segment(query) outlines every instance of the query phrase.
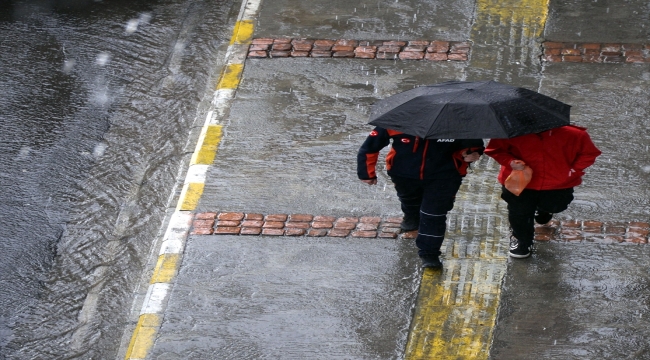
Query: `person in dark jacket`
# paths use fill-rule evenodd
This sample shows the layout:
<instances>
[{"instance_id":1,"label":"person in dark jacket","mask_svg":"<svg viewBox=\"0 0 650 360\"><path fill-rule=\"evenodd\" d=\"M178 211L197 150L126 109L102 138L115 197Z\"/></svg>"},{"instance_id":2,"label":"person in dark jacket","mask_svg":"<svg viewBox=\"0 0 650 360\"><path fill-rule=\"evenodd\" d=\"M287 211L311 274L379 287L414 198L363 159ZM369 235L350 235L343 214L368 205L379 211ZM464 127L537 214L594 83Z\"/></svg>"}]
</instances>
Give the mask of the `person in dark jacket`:
<instances>
[{"instance_id":1,"label":"person in dark jacket","mask_svg":"<svg viewBox=\"0 0 650 360\"><path fill-rule=\"evenodd\" d=\"M423 267L438 268L442 266L439 256L446 229L446 215L453 207L456 194L471 162L478 160L484 149L483 139L462 140L458 139L424 139L397 131L376 127L370 133L360 148L357 157L357 171L359 179L363 182L373 186L377 183L376 166L380 151L392 142L392 146L386 157L386 170L395 186L404 216L401 226L403 231L419 230L416 241Z\"/></svg>"},{"instance_id":2,"label":"person in dark jacket","mask_svg":"<svg viewBox=\"0 0 650 360\"><path fill-rule=\"evenodd\" d=\"M522 170L526 164L533 170L531 180L518 197L503 187L501 197L508 203L508 216L512 233L510 237L510 256L516 258L525 258L529 256L534 237L534 222L545 224L551 220L553 214L566 210L573 199L573 188L581 184L585 169L593 164L601 152L592 142L585 128L569 125L537 133L506 139L491 139L484 153L496 160L501 166L498 180L502 185L513 170ZM517 161L523 161L524 165Z\"/></svg>"}]
</instances>

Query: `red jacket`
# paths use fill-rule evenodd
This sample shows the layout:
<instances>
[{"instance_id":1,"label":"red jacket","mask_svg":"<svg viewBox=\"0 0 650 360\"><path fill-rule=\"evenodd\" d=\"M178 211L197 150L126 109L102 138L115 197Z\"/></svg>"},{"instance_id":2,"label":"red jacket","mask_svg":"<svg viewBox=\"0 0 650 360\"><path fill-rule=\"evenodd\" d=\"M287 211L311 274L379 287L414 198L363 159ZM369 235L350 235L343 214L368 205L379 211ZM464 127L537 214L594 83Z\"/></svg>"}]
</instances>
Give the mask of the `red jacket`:
<instances>
[{"instance_id":1,"label":"red jacket","mask_svg":"<svg viewBox=\"0 0 650 360\"><path fill-rule=\"evenodd\" d=\"M502 185L511 172L510 161L515 160L521 160L533 169L532 179L526 188L536 190L547 190L571 188L578 185L582 182L581 178L585 169L593 164L601 152L592 142L585 128L569 125L539 133L525 135L509 139L491 139L484 153L496 160L501 166L498 180Z\"/></svg>"}]
</instances>

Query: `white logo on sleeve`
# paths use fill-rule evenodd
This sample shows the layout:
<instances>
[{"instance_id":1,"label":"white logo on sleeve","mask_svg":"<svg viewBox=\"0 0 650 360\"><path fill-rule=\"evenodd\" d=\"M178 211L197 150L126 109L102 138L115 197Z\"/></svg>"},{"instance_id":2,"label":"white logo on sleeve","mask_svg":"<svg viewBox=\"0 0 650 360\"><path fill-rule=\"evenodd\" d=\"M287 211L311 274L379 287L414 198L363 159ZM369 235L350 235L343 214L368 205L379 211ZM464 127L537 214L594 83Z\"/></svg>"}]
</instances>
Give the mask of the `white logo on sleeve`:
<instances>
[{"instance_id":1,"label":"white logo on sleeve","mask_svg":"<svg viewBox=\"0 0 650 360\"><path fill-rule=\"evenodd\" d=\"M454 139L438 139L437 142L453 142L456 140Z\"/></svg>"}]
</instances>

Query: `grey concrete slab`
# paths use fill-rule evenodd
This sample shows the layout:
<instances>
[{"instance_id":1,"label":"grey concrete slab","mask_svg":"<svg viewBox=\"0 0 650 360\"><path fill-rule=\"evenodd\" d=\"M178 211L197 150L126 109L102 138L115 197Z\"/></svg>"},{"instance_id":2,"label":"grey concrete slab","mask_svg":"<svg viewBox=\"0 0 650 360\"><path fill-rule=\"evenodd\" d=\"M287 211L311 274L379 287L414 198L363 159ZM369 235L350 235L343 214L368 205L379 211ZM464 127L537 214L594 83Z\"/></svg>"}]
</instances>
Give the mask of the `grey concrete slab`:
<instances>
[{"instance_id":1,"label":"grey concrete slab","mask_svg":"<svg viewBox=\"0 0 650 360\"><path fill-rule=\"evenodd\" d=\"M650 13L647 1L643 0L628 0L624 1L610 0L591 1L573 0L551 0L549 4L549 14L545 29L544 36L547 40L554 41L607 43L647 43L650 39Z\"/></svg>"},{"instance_id":2,"label":"grey concrete slab","mask_svg":"<svg viewBox=\"0 0 650 360\"><path fill-rule=\"evenodd\" d=\"M647 91L650 80L650 64L552 64L544 67L541 91L572 105L571 119L574 124L587 127L592 139L603 153L592 167L588 169L583 184L576 188L576 199L565 213L560 214L558 218L579 219L595 219L611 221L648 221L650 217L650 189L647 179L650 174L650 135L647 130L650 125L648 107L650 96Z\"/></svg>"},{"instance_id":3,"label":"grey concrete slab","mask_svg":"<svg viewBox=\"0 0 650 360\"><path fill-rule=\"evenodd\" d=\"M199 204L199 211L238 211L268 213L308 213L318 215L401 215L400 209L390 181L384 171L379 171L379 185L371 187L359 181L356 174L356 152L372 127L368 124L368 108L374 101L421 84L434 83L463 77L464 65L452 62L411 62L386 60L330 59L262 59L247 61L245 70L214 164L209 171L204 192Z\"/></svg>"},{"instance_id":4,"label":"grey concrete slab","mask_svg":"<svg viewBox=\"0 0 650 360\"><path fill-rule=\"evenodd\" d=\"M647 338L650 328L648 304L650 300L650 275L647 270L650 265L650 246L556 243L538 243L532 258L510 261L502 290L502 299L491 354L491 359L650 359L650 344Z\"/></svg>"},{"instance_id":5,"label":"grey concrete slab","mask_svg":"<svg viewBox=\"0 0 650 360\"><path fill-rule=\"evenodd\" d=\"M412 242L389 239L374 239L230 236L190 236L186 251L151 358L159 359L397 359L403 353L420 277L419 262Z\"/></svg>"},{"instance_id":6,"label":"grey concrete slab","mask_svg":"<svg viewBox=\"0 0 650 360\"><path fill-rule=\"evenodd\" d=\"M255 33L257 37L298 37L324 39L389 40L417 40L421 39L428 40L462 41L469 39L469 31L474 13L474 1L467 0L447 1L438 0L430 1L406 0L382 0L371 2L361 2L341 0L323 1L278 0L280 1L264 2Z\"/></svg>"}]
</instances>

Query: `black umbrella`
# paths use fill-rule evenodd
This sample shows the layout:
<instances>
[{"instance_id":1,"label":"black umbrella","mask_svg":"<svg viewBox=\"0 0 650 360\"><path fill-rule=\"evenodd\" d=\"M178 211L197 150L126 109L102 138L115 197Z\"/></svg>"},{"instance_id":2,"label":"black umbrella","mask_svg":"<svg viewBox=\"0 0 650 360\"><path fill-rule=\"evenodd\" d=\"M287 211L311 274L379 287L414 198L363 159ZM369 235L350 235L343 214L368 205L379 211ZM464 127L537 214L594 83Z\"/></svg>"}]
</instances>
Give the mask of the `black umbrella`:
<instances>
[{"instance_id":1,"label":"black umbrella","mask_svg":"<svg viewBox=\"0 0 650 360\"><path fill-rule=\"evenodd\" d=\"M534 91L492 81L474 82L451 81L438 84L418 87L389 97L374 104L371 109L370 124L424 138L434 139L449 138L459 139L480 138L510 138L526 134L540 132L569 124L570 106L552 98Z\"/></svg>"}]
</instances>

